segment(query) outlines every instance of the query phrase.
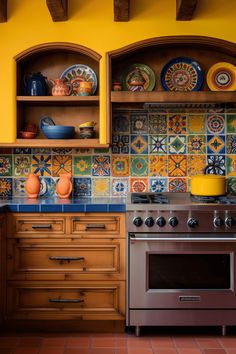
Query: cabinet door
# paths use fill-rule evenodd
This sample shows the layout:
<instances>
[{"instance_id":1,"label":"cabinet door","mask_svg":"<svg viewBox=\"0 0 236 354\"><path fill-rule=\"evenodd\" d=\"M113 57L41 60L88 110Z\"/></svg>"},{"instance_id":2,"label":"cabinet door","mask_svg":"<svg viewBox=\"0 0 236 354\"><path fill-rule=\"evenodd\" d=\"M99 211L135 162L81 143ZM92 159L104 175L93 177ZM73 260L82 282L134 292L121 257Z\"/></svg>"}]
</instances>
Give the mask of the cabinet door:
<instances>
[{"instance_id":1,"label":"cabinet door","mask_svg":"<svg viewBox=\"0 0 236 354\"><path fill-rule=\"evenodd\" d=\"M5 302L6 298L5 294L6 288L6 255L5 251L6 237L6 228L5 217L4 215L0 215L0 327L2 324L5 307Z\"/></svg>"},{"instance_id":2,"label":"cabinet door","mask_svg":"<svg viewBox=\"0 0 236 354\"><path fill-rule=\"evenodd\" d=\"M64 281L81 280L125 280L124 260L125 254L125 239L109 241L105 240L99 243L94 242L90 243L67 241L65 242L59 239L55 239L53 243L48 241L48 239L42 239L34 240L34 244L28 239L18 239L14 238L7 241L7 257L8 261L7 268L7 274L8 280L60 280Z\"/></svg>"},{"instance_id":3,"label":"cabinet door","mask_svg":"<svg viewBox=\"0 0 236 354\"><path fill-rule=\"evenodd\" d=\"M64 319L87 320L123 320L125 312L124 290L124 282L110 282L94 281L92 282L79 282L63 285L60 283L31 282L30 284L26 282L9 282L7 290L7 319Z\"/></svg>"}]
</instances>

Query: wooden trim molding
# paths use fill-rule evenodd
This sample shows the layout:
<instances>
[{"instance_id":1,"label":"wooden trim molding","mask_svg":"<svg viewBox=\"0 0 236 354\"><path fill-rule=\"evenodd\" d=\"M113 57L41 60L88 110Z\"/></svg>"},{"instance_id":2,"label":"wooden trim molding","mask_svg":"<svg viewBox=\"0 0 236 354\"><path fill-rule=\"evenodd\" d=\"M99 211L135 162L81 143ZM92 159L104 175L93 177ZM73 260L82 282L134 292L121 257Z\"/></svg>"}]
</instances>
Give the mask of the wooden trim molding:
<instances>
[{"instance_id":1,"label":"wooden trim molding","mask_svg":"<svg viewBox=\"0 0 236 354\"><path fill-rule=\"evenodd\" d=\"M114 0L114 21L121 21L119 22L125 21L129 21L130 5L130 0Z\"/></svg>"},{"instance_id":2,"label":"wooden trim molding","mask_svg":"<svg viewBox=\"0 0 236 354\"><path fill-rule=\"evenodd\" d=\"M188 21L192 19L193 15L197 5L197 1L199 0L176 0L176 20L181 21Z\"/></svg>"},{"instance_id":3,"label":"wooden trim molding","mask_svg":"<svg viewBox=\"0 0 236 354\"><path fill-rule=\"evenodd\" d=\"M1 24L3 22L7 22L7 0L0 0L0 20Z\"/></svg>"},{"instance_id":4,"label":"wooden trim molding","mask_svg":"<svg viewBox=\"0 0 236 354\"><path fill-rule=\"evenodd\" d=\"M46 3L53 21L55 22L58 21L64 21L68 20L68 0L46 0Z\"/></svg>"}]
</instances>

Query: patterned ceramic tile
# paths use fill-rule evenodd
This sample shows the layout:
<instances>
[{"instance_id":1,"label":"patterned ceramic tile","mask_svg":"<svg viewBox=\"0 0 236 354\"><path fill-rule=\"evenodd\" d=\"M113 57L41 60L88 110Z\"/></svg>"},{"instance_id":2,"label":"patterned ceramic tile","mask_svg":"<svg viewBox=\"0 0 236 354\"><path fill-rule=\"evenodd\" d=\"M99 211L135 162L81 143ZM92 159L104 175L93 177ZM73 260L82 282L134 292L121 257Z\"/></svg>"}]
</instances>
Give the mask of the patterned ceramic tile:
<instances>
[{"instance_id":1,"label":"patterned ceramic tile","mask_svg":"<svg viewBox=\"0 0 236 354\"><path fill-rule=\"evenodd\" d=\"M205 135L189 135L188 138L188 153L191 154L205 154L206 152L206 139Z\"/></svg>"},{"instance_id":2,"label":"patterned ceramic tile","mask_svg":"<svg viewBox=\"0 0 236 354\"><path fill-rule=\"evenodd\" d=\"M221 175L225 175L225 155L207 155L207 164L208 166L206 170L207 173L211 173L216 174L214 173Z\"/></svg>"},{"instance_id":3,"label":"patterned ceramic tile","mask_svg":"<svg viewBox=\"0 0 236 354\"><path fill-rule=\"evenodd\" d=\"M130 191L133 192L148 192L148 178L131 178L130 181Z\"/></svg>"},{"instance_id":4,"label":"patterned ceramic tile","mask_svg":"<svg viewBox=\"0 0 236 354\"><path fill-rule=\"evenodd\" d=\"M13 149L11 148L0 148L0 154L2 155L3 154L7 154L8 155L13 153Z\"/></svg>"},{"instance_id":5,"label":"patterned ceramic tile","mask_svg":"<svg viewBox=\"0 0 236 354\"><path fill-rule=\"evenodd\" d=\"M186 134L186 115L182 114L176 114L172 115L169 115L168 120L168 130L169 134Z\"/></svg>"},{"instance_id":6,"label":"patterned ceramic tile","mask_svg":"<svg viewBox=\"0 0 236 354\"><path fill-rule=\"evenodd\" d=\"M73 159L73 166L74 174L75 176L79 175L83 176L84 175L91 175L92 167L91 156L81 155L77 156L74 156Z\"/></svg>"},{"instance_id":7,"label":"patterned ceramic tile","mask_svg":"<svg viewBox=\"0 0 236 354\"><path fill-rule=\"evenodd\" d=\"M115 196L127 196L127 195L129 191L129 179L127 178L113 178L112 181L112 195Z\"/></svg>"},{"instance_id":8,"label":"patterned ceramic tile","mask_svg":"<svg viewBox=\"0 0 236 354\"><path fill-rule=\"evenodd\" d=\"M95 196L109 196L110 194L110 178L97 178L92 180L92 195Z\"/></svg>"},{"instance_id":9,"label":"patterned ceramic tile","mask_svg":"<svg viewBox=\"0 0 236 354\"><path fill-rule=\"evenodd\" d=\"M128 154L129 152L129 135L113 135L112 138L112 153L115 154Z\"/></svg>"},{"instance_id":10,"label":"patterned ceramic tile","mask_svg":"<svg viewBox=\"0 0 236 354\"><path fill-rule=\"evenodd\" d=\"M149 135L149 153L152 154L163 154L167 153L167 136L165 135Z\"/></svg>"},{"instance_id":11,"label":"patterned ceramic tile","mask_svg":"<svg viewBox=\"0 0 236 354\"><path fill-rule=\"evenodd\" d=\"M52 174L52 170L51 155L32 155L32 172L35 174L42 176L49 176Z\"/></svg>"},{"instance_id":12,"label":"patterned ceramic tile","mask_svg":"<svg viewBox=\"0 0 236 354\"><path fill-rule=\"evenodd\" d=\"M161 134L167 134L167 116L166 114L150 113L148 117L149 119L148 130L149 134L156 134L154 135Z\"/></svg>"},{"instance_id":13,"label":"patterned ceramic tile","mask_svg":"<svg viewBox=\"0 0 236 354\"><path fill-rule=\"evenodd\" d=\"M72 150L72 154L77 155L88 155L93 153L93 149L85 148L73 148Z\"/></svg>"},{"instance_id":14,"label":"patterned ceramic tile","mask_svg":"<svg viewBox=\"0 0 236 354\"><path fill-rule=\"evenodd\" d=\"M130 153L133 154L147 154L148 152L148 135L131 135L131 140Z\"/></svg>"},{"instance_id":15,"label":"patterned ceramic tile","mask_svg":"<svg viewBox=\"0 0 236 354\"><path fill-rule=\"evenodd\" d=\"M130 162L131 172L131 176L147 176L148 174L148 156L131 156Z\"/></svg>"},{"instance_id":16,"label":"patterned ceramic tile","mask_svg":"<svg viewBox=\"0 0 236 354\"><path fill-rule=\"evenodd\" d=\"M225 130L225 118L224 114L211 114L213 115L208 114L207 117L207 133L210 134L224 134Z\"/></svg>"},{"instance_id":17,"label":"patterned ceramic tile","mask_svg":"<svg viewBox=\"0 0 236 354\"><path fill-rule=\"evenodd\" d=\"M27 178L14 178L13 180L12 191L13 189L12 193L14 196L15 197L21 197L26 196L25 185Z\"/></svg>"},{"instance_id":18,"label":"patterned ceramic tile","mask_svg":"<svg viewBox=\"0 0 236 354\"><path fill-rule=\"evenodd\" d=\"M150 188L150 192L160 193L161 192L166 192L167 190L167 178L150 178L149 182Z\"/></svg>"},{"instance_id":19,"label":"patterned ceramic tile","mask_svg":"<svg viewBox=\"0 0 236 354\"><path fill-rule=\"evenodd\" d=\"M168 159L167 155L160 155L156 156L149 156L149 175L150 177L167 176L167 163Z\"/></svg>"},{"instance_id":20,"label":"patterned ceramic tile","mask_svg":"<svg viewBox=\"0 0 236 354\"><path fill-rule=\"evenodd\" d=\"M171 154L186 154L187 146L186 147L187 137L183 135L174 136L176 135L171 135L169 136L168 137L168 153Z\"/></svg>"},{"instance_id":21,"label":"patterned ceramic tile","mask_svg":"<svg viewBox=\"0 0 236 354\"><path fill-rule=\"evenodd\" d=\"M110 152L110 148L94 148L94 151L92 151L96 154L109 154Z\"/></svg>"},{"instance_id":22,"label":"patterned ceramic tile","mask_svg":"<svg viewBox=\"0 0 236 354\"><path fill-rule=\"evenodd\" d=\"M188 116L187 125L187 129L189 134L204 134L206 133L205 126L205 114L189 114Z\"/></svg>"},{"instance_id":23,"label":"patterned ceramic tile","mask_svg":"<svg viewBox=\"0 0 236 354\"><path fill-rule=\"evenodd\" d=\"M188 155L188 175L191 176L201 174L204 172L204 168L206 167L206 155Z\"/></svg>"},{"instance_id":24,"label":"patterned ceramic tile","mask_svg":"<svg viewBox=\"0 0 236 354\"><path fill-rule=\"evenodd\" d=\"M110 156L101 155L97 155L92 157L92 175L95 176L110 176Z\"/></svg>"},{"instance_id":25,"label":"patterned ceramic tile","mask_svg":"<svg viewBox=\"0 0 236 354\"><path fill-rule=\"evenodd\" d=\"M227 153L230 154L236 154L236 135L226 135L226 139Z\"/></svg>"},{"instance_id":26,"label":"patterned ceramic tile","mask_svg":"<svg viewBox=\"0 0 236 354\"><path fill-rule=\"evenodd\" d=\"M214 154L225 153L225 135L207 135L207 153L210 154Z\"/></svg>"},{"instance_id":27,"label":"patterned ceramic tile","mask_svg":"<svg viewBox=\"0 0 236 354\"><path fill-rule=\"evenodd\" d=\"M21 154L17 155L13 155L13 175L17 177L27 176L31 171L31 155Z\"/></svg>"},{"instance_id":28,"label":"patterned ceramic tile","mask_svg":"<svg viewBox=\"0 0 236 354\"><path fill-rule=\"evenodd\" d=\"M236 133L236 114L227 114L226 116L227 132L228 133Z\"/></svg>"},{"instance_id":29,"label":"patterned ceramic tile","mask_svg":"<svg viewBox=\"0 0 236 354\"><path fill-rule=\"evenodd\" d=\"M0 157L0 176L11 176L12 174L12 156L10 155L3 155L1 156Z\"/></svg>"},{"instance_id":30,"label":"patterned ceramic tile","mask_svg":"<svg viewBox=\"0 0 236 354\"><path fill-rule=\"evenodd\" d=\"M31 152L31 148L14 148L13 151L14 154L30 154Z\"/></svg>"},{"instance_id":31,"label":"patterned ceramic tile","mask_svg":"<svg viewBox=\"0 0 236 354\"><path fill-rule=\"evenodd\" d=\"M144 113L136 112L138 113L132 113L130 114L131 126L131 134L143 134L148 133L148 115Z\"/></svg>"},{"instance_id":32,"label":"patterned ceramic tile","mask_svg":"<svg viewBox=\"0 0 236 354\"><path fill-rule=\"evenodd\" d=\"M125 133L126 134L130 132L130 113L127 111L116 111L113 113L112 122L112 129L113 133L117 134L121 133Z\"/></svg>"},{"instance_id":33,"label":"patterned ceramic tile","mask_svg":"<svg viewBox=\"0 0 236 354\"><path fill-rule=\"evenodd\" d=\"M227 193L231 194L232 195L236 195L236 177L231 177L227 179Z\"/></svg>"},{"instance_id":34,"label":"patterned ceramic tile","mask_svg":"<svg viewBox=\"0 0 236 354\"><path fill-rule=\"evenodd\" d=\"M52 152L50 148L32 148L31 151L32 154L37 154L35 155L44 154L51 154L51 152Z\"/></svg>"},{"instance_id":35,"label":"patterned ceramic tile","mask_svg":"<svg viewBox=\"0 0 236 354\"><path fill-rule=\"evenodd\" d=\"M73 190L73 195L74 197L85 196L91 196L91 178L81 178L73 177L73 187L72 192Z\"/></svg>"},{"instance_id":36,"label":"patterned ceramic tile","mask_svg":"<svg viewBox=\"0 0 236 354\"><path fill-rule=\"evenodd\" d=\"M52 158L52 175L56 177L60 175L62 173L71 173L72 171L72 156L70 155L53 155Z\"/></svg>"},{"instance_id":37,"label":"patterned ceramic tile","mask_svg":"<svg viewBox=\"0 0 236 354\"><path fill-rule=\"evenodd\" d=\"M187 192L187 178L170 178L169 181L169 192L179 193L186 192Z\"/></svg>"},{"instance_id":38,"label":"patterned ceramic tile","mask_svg":"<svg viewBox=\"0 0 236 354\"><path fill-rule=\"evenodd\" d=\"M71 155L73 150L72 148L53 148L52 150L52 154L59 155Z\"/></svg>"},{"instance_id":39,"label":"patterned ceramic tile","mask_svg":"<svg viewBox=\"0 0 236 354\"><path fill-rule=\"evenodd\" d=\"M39 196L42 197L46 197L53 196L55 194L56 184L56 180L52 179L54 178L46 177L40 177L40 189Z\"/></svg>"},{"instance_id":40,"label":"patterned ceramic tile","mask_svg":"<svg viewBox=\"0 0 236 354\"><path fill-rule=\"evenodd\" d=\"M168 158L168 176L173 177L179 177L186 176L187 174L187 159L186 155L169 155Z\"/></svg>"},{"instance_id":41,"label":"patterned ceramic tile","mask_svg":"<svg viewBox=\"0 0 236 354\"><path fill-rule=\"evenodd\" d=\"M227 155L226 160L226 172L228 176L236 176L236 155Z\"/></svg>"},{"instance_id":42,"label":"patterned ceramic tile","mask_svg":"<svg viewBox=\"0 0 236 354\"><path fill-rule=\"evenodd\" d=\"M0 178L0 197L7 198L12 196L12 185L13 183L12 178Z\"/></svg>"},{"instance_id":43,"label":"patterned ceramic tile","mask_svg":"<svg viewBox=\"0 0 236 354\"><path fill-rule=\"evenodd\" d=\"M130 161L129 156L123 156L119 155L121 156L113 156L112 159L112 175L115 177L128 177L130 174Z\"/></svg>"}]
</instances>

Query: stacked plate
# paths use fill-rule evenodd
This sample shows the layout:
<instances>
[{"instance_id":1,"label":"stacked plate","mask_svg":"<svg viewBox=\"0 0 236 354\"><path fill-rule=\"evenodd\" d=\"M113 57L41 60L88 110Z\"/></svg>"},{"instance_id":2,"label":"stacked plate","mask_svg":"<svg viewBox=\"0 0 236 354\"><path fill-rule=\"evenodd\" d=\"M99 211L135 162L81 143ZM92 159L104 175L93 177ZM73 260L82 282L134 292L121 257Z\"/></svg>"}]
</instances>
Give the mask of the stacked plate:
<instances>
[{"instance_id":1,"label":"stacked plate","mask_svg":"<svg viewBox=\"0 0 236 354\"><path fill-rule=\"evenodd\" d=\"M209 69L209 70L207 74L207 84L211 91L235 91L236 89L236 67L232 64L225 62L219 62L215 64Z\"/></svg>"}]
</instances>

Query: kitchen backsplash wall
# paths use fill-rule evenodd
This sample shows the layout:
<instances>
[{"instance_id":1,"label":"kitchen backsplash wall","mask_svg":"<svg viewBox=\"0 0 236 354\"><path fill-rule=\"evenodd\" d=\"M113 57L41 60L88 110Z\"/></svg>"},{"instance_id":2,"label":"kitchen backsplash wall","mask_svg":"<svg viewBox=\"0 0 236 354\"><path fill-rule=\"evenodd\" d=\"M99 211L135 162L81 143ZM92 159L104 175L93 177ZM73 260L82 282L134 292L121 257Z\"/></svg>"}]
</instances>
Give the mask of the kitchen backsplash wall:
<instances>
[{"instance_id":1,"label":"kitchen backsplash wall","mask_svg":"<svg viewBox=\"0 0 236 354\"><path fill-rule=\"evenodd\" d=\"M209 164L208 173L216 172L227 177L227 187L229 192L236 194L236 112L221 110L207 110L191 111L177 110L167 111L155 109L150 106L146 109L132 110L119 110L113 112L113 122L112 145L110 149L61 149L31 148L0 149L0 197L20 197L25 195L25 184L28 174L32 172L40 176L41 184L40 197L56 196L55 187L60 173L71 172L73 177L73 197L86 196L126 196L129 191L143 192L147 191L158 192L166 191L177 192L185 192L189 190L189 177L203 172L205 166Z\"/></svg>"}]
</instances>

